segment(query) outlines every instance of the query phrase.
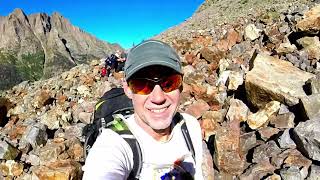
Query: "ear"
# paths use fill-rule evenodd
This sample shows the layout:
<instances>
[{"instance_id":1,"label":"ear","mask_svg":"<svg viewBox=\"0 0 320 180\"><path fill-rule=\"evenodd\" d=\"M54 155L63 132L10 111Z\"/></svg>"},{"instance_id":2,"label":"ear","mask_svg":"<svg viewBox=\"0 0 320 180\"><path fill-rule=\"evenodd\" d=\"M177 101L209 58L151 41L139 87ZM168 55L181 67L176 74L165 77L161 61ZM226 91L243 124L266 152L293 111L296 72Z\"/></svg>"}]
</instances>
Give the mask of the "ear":
<instances>
[{"instance_id":1,"label":"ear","mask_svg":"<svg viewBox=\"0 0 320 180\"><path fill-rule=\"evenodd\" d=\"M124 91L128 98L132 99L132 92L127 83L124 79L122 83Z\"/></svg>"}]
</instances>

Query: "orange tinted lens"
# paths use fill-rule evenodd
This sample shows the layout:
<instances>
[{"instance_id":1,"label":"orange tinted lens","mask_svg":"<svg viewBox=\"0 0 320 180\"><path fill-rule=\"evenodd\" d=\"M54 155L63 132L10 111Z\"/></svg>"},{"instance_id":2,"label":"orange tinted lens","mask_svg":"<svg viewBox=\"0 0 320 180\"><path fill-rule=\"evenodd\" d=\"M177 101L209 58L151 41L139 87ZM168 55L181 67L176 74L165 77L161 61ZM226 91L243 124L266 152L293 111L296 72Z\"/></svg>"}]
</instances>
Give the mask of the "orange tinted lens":
<instances>
[{"instance_id":1,"label":"orange tinted lens","mask_svg":"<svg viewBox=\"0 0 320 180\"><path fill-rule=\"evenodd\" d=\"M145 95L151 93L153 89L152 84L151 84L145 79L133 79L128 82L129 88L134 92L132 93Z\"/></svg>"},{"instance_id":2,"label":"orange tinted lens","mask_svg":"<svg viewBox=\"0 0 320 180\"><path fill-rule=\"evenodd\" d=\"M167 93L177 89L181 86L182 80L182 76L179 74L176 74L172 75L166 78L162 79L160 85L163 91Z\"/></svg>"}]
</instances>

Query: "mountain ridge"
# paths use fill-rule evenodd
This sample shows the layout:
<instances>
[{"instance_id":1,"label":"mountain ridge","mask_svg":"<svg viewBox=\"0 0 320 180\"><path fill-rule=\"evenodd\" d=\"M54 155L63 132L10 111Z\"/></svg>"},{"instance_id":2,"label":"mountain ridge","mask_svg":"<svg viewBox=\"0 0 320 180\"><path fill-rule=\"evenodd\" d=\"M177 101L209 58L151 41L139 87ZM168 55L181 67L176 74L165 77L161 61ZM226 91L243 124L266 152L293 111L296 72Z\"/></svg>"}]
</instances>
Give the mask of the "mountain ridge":
<instances>
[{"instance_id":1,"label":"mountain ridge","mask_svg":"<svg viewBox=\"0 0 320 180\"><path fill-rule=\"evenodd\" d=\"M88 63L93 59L98 59L102 58L118 49L123 49L117 44L111 44L104 41L100 40L77 27L72 25L69 20L65 18L59 13L55 12L50 16L45 13L36 13L26 16L22 9L17 8L7 16L2 17L0 20L0 49L0 64L6 67L5 70L0 72L0 76L5 79L0 84L0 89L5 89L24 80L38 80L42 78L48 78L63 72L81 63Z\"/></svg>"}]
</instances>

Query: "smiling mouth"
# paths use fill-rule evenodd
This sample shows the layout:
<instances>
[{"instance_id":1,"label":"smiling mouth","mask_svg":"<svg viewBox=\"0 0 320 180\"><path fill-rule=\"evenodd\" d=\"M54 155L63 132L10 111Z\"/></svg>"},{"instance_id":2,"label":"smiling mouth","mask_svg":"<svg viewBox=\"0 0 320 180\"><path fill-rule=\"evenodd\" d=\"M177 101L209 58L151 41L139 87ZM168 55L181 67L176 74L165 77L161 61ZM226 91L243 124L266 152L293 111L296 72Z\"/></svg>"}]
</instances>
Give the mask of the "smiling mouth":
<instances>
[{"instance_id":1,"label":"smiling mouth","mask_svg":"<svg viewBox=\"0 0 320 180\"><path fill-rule=\"evenodd\" d=\"M161 113L165 111L165 110L169 108L167 107L159 109L148 109L152 112L157 113Z\"/></svg>"}]
</instances>

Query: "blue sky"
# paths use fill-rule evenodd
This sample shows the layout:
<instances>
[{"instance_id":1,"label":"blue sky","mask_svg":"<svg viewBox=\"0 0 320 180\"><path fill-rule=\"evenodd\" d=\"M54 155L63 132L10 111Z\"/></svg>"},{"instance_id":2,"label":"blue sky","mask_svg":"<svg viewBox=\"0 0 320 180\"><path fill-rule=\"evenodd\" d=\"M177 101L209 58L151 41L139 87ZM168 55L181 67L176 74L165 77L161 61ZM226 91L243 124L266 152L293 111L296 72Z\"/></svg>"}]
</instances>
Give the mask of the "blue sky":
<instances>
[{"instance_id":1,"label":"blue sky","mask_svg":"<svg viewBox=\"0 0 320 180\"><path fill-rule=\"evenodd\" d=\"M63 15L66 18L70 20L72 24L93 35L102 40L113 43L118 43L124 48L129 48L133 45L160 33L171 27L179 24L190 17L195 11L205 0L0 0L0 16L6 16L16 8L20 8L28 15L34 13L44 12L50 15L56 11Z\"/></svg>"}]
</instances>

